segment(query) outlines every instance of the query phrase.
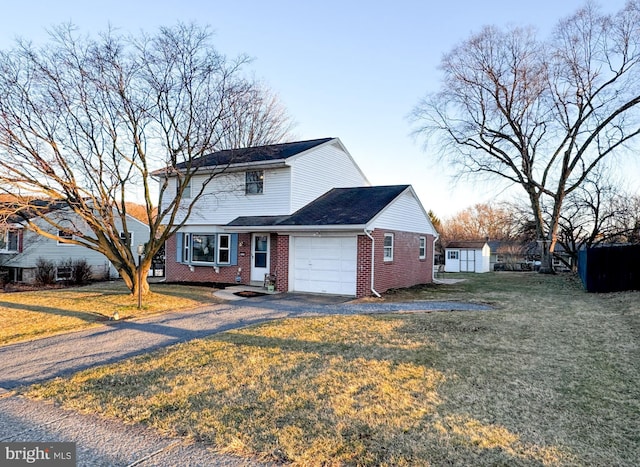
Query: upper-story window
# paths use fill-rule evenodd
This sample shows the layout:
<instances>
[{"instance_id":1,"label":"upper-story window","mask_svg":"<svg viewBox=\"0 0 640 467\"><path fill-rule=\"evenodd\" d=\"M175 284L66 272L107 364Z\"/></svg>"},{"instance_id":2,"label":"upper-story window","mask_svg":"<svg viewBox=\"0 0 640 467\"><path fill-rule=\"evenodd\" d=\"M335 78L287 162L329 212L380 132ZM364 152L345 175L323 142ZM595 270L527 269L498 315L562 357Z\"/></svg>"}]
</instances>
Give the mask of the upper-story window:
<instances>
[{"instance_id":1,"label":"upper-story window","mask_svg":"<svg viewBox=\"0 0 640 467\"><path fill-rule=\"evenodd\" d=\"M190 180L184 185L182 195L182 199L188 199L192 198L192 180ZM176 194L180 194L179 193L181 186L181 181L179 177L177 180L176 178Z\"/></svg>"},{"instance_id":2,"label":"upper-story window","mask_svg":"<svg viewBox=\"0 0 640 467\"><path fill-rule=\"evenodd\" d=\"M7 230L3 231L0 231L0 252L17 252L19 249L19 232L16 230Z\"/></svg>"},{"instance_id":3,"label":"upper-story window","mask_svg":"<svg viewBox=\"0 0 640 467\"><path fill-rule=\"evenodd\" d=\"M247 171L245 174L245 194L262 194L264 187L264 170L255 170L253 171Z\"/></svg>"},{"instance_id":4,"label":"upper-story window","mask_svg":"<svg viewBox=\"0 0 640 467\"><path fill-rule=\"evenodd\" d=\"M133 243L133 232L130 232L120 231L119 236L122 241L126 244L128 248L132 248L131 247Z\"/></svg>"}]
</instances>

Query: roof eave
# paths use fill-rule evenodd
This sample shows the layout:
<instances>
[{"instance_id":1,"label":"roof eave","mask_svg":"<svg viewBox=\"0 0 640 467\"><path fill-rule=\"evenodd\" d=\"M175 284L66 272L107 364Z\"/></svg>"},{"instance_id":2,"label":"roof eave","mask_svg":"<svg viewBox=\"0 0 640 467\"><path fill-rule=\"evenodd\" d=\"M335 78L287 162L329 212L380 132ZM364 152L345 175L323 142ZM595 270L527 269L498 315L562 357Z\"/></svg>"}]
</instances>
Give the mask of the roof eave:
<instances>
[{"instance_id":1,"label":"roof eave","mask_svg":"<svg viewBox=\"0 0 640 467\"><path fill-rule=\"evenodd\" d=\"M192 169L193 174L217 174L241 171L247 168L262 169L279 168L288 166L285 159L276 159L278 160L266 161L256 161L230 164L226 165L222 164L214 166L197 167ZM175 176L175 172L186 172L186 169L175 169L173 170L161 169L152 172L152 177L159 177L163 176L170 177Z\"/></svg>"},{"instance_id":2,"label":"roof eave","mask_svg":"<svg viewBox=\"0 0 640 467\"><path fill-rule=\"evenodd\" d=\"M338 225L276 225L254 226L223 226L225 231L237 233L262 232L278 232L282 233L289 232L295 233L296 232L336 231L361 231L366 228L366 224L342 224Z\"/></svg>"}]
</instances>

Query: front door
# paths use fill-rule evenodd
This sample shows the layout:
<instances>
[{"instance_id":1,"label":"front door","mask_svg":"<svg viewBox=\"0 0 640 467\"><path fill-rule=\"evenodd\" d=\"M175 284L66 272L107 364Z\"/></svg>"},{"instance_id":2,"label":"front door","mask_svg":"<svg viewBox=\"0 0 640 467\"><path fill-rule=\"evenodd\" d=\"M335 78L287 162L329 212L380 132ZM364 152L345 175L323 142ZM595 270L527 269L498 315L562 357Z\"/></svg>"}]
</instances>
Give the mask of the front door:
<instances>
[{"instance_id":1,"label":"front door","mask_svg":"<svg viewBox=\"0 0 640 467\"><path fill-rule=\"evenodd\" d=\"M269 235L268 233L262 234L253 233L252 236L252 244L251 253L252 257L251 278L252 282L256 281L263 282L265 275L270 272L270 260L269 256L270 248Z\"/></svg>"}]
</instances>

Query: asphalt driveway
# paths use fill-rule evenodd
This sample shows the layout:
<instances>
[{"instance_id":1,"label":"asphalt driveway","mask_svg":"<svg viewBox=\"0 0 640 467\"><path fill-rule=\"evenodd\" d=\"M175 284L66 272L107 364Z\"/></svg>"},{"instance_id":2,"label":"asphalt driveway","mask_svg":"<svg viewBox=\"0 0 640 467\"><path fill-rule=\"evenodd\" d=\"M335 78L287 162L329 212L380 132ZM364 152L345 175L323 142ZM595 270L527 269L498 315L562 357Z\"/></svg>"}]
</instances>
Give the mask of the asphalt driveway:
<instances>
[{"instance_id":1,"label":"asphalt driveway","mask_svg":"<svg viewBox=\"0 0 640 467\"><path fill-rule=\"evenodd\" d=\"M112 321L104 326L0 347L0 388L9 389L49 380L59 376L65 376L90 367L110 363L174 344L249 325L285 317L314 316L332 314L363 314L454 310L485 311L491 308L485 305L456 302L435 302L431 301L350 303L348 297L325 296L298 294L277 294L262 296L225 304L208 306L188 311L161 314L143 319Z\"/></svg>"},{"instance_id":2,"label":"asphalt driveway","mask_svg":"<svg viewBox=\"0 0 640 467\"><path fill-rule=\"evenodd\" d=\"M119 422L65 410L43 401L30 400L13 394L11 389L71 374L90 367L110 363L180 342L279 318L336 314L348 314L433 311L438 310L484 311L491 308L484 305L454 302L350 303L347 298L293 294L278 294L200 308L188 311L163 314L143 319L116 321L100 327L0 347L0 442L43 442L66 441L75 442L77 446L77 466L159 466L170 465L193 466L238 466L261 465L258 461L216 454L202 445L160 435L151 429L137 425L125 425Z\"/></svg>"}]
</instances>

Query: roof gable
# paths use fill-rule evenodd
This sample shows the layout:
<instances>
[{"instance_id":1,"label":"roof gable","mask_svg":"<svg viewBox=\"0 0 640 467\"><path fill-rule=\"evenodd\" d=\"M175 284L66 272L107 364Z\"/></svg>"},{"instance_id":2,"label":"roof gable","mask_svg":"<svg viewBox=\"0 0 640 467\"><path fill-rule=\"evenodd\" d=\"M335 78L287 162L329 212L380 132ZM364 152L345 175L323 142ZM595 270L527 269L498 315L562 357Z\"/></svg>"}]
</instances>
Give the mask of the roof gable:
<instances>
[{"instance_id":1,"label":"roof gable","mask_svg":"<svg viewBox=\"0 0 640 467\"><path fill-rule=\"evenodd\" d=\"M408 185L396 185L392 186L373 186L346 188L334 188L289 216L250 216L240 217L229 223L228 226L326 226L349 225L365 225L410 186Z\"/></svg>"}]
</instances>

